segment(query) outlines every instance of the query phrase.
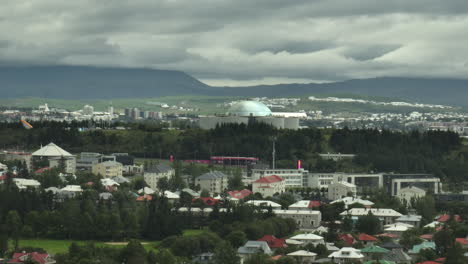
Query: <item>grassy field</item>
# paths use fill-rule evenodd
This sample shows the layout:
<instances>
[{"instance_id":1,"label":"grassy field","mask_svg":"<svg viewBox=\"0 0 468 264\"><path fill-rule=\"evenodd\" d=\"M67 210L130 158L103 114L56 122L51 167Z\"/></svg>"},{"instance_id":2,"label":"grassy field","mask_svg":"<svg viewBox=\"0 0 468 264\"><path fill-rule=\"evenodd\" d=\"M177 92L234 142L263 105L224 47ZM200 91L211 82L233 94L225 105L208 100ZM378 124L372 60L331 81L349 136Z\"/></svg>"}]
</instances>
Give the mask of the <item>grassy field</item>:
<instances>
[{"instance_id":1,"label":"grassy field","mask_svg":"<svg viewBox=\"0 0 468 264\"><path fill-rule=\"evenodd\" d=\"M80 245L83 245L87 243L95 243L95 245L104 247L121 248L125 247L127 243L125 242L112 242L92 241L70 240L64 240L42 239L21 239L19 242L19 247L29 247L42 248L51 254L63 253L67 252L70 245L74 242ZM144 247L147 251L156 249L161 241L140 241ZM209 231L205 230L183 230L183 236L195 236ZM13 244L10 242L10 246Z\"/></svg>"}]
</instances>

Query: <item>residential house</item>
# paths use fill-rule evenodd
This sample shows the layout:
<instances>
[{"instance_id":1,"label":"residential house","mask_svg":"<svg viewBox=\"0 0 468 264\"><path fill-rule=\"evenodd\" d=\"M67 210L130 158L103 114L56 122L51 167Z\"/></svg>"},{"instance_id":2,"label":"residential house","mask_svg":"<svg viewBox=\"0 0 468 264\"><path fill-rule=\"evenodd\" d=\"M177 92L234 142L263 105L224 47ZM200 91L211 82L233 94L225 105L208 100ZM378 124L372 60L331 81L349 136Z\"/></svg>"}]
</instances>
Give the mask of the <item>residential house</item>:
<instances>
[{"instance_id":1,"label":"residential house","mask_svg":"<svg viewBox=\"0 0 468 264\"><path fill-rule=\"evenodd\" d=\"M310 233L302 233L304 234L299 234L292 237L290 239L301 242L304 244L312 244L315 246L319 244L325 244L324 239L322 236L317 235Z\"/></svg>"},{"instance_id":2,"label":"residential house","mask_svg":"<svg viewBox=\"0 0 468 264\"><path fill-rule=\"evenodd\" d=\"M395 223L397 218L401 217L403 215L402 214L392 209L376 208L352 208L352 209L342 212L340 215L344 216L349 215L352 219L357 221L358 217L367 215L370 213L375 216L379 218L384 225L389 224Z\"/></svg>"},{"instance_id":3,"label":"residential house","mask_svg":"<svg viewBox=\"0 0 468 264\"><path fill-rule=\"evenodd\" d=\"M420 243L422 244L415 245L408 251L408 255L411 256L412 260L415 261L419 255L420 251L423 249L430 249L434 250L436 249L436 245L435 242L429 242L425 241L425 242Z\"/></svg>"},{"instance_id":4,"label":"residential house","mask_svg":"<svg viewBox=\"0 0 468 264\"><path fill-rule=\"evenodd\" d=\"M367 246L372 246L379 240L375 237L364 233L362 233L357 236L357 241L361 242L364 246L369 247Z\"/></svg>"},{"instance_id":5,"label":"residential house","mask_svg":"<svg viewBox=\"0 0 468 264\"><path fill-rule=\"evenodd\" d=\"M159 180L163 178L171 179L175 174L175 170L171 167L165 164L157 164L152 166L151 166L144 171L144 179L145 181L152 189L157 190L157 185Z\"/></svg>"},{"instance_id":6,"label":"residential house","mask_svg":"<svg viewBox=\"0 0 468 264\"><path fill-rule=\"evenodd\" d=\"M299 229L308 230L316 228L320 226L321 220L321 212L317 210L316 211L294 210L283 210L277 209L273 211L277 217L287 218L295 220L296 223Z\"/></svg>"},{"instance_id":7,"label":"residential house","mask_svg":"<svg viewBox=\"0 0 468 264\"><path fill-rule=\"evenodd\" d=\"M281 205L277 203L267 200L250 200L245 203L248 204L255 206L262 207L267 207L265 208L271 207L274 209L280 209L281 207Z\"/></svg>"},{"instance_id":8,"label":"residential house","mask_svg":"<svg viewBox=\"0 0 468 264\"><path fill-rule=\"evenodd\" d=\"M414 228L415 227L409 224L396 222L397 223L389 224L384 226L384 230L386 233L398 235L396 236L401 237L402 234L412 228Z\"/></svg>"},{"instance_id":9,"label":"residential house","mask_svg":"<svg viewBox=\"0 0 468 264\"><path fill-rule=\"evenodd\" d=\"M245 190L235 191L230 191L228 192L229 198L230 200L235 201L241 200L250 195L254 193L253 192L247 189L243 189Z\"/></svg>"},{"instance_id":10,"label":"residential house","mask_svg":"<svg viewBox=\"0 0 468 264\"><path fill-rule=\"evenodd\" d=\"M346 209L355 204L359 204L365 207L366 208L370 208L375 204L371 201L362 199L356 197L352 197L348 196L349 197L345 197L332 201L331 204L343 202L345 206L345 210Z\"/></svg>"},{"instance_id":11,"label":"residential house","mask_svg":"<svg viewBox=\"0 0 468 264\"><path fill-rule=\"evenodd\" d=\"M33 188L35 189L41 186L40 182L36 181L38 180L31 179L17 178L13 178L13 181L19 190L24 190L28 188Z\"/></svg>"},{"instance_id":12,"label":"residential house","mask_svg":"<svg viewBox=\"0 0 468 264\"><path fill-rule=\"evenodd\" d=\"M281 238L277 238L273 235L266 235L256 241L263 241L267 242L268 246L272 249L281 248L287 247L286 243L286 239Z\"/></svg>"},{"instance_id":13,"label":"residential house","mask_svg":"<svg viewBox=\"0 0 468 264\"><path fill-rule=\"evenodd\" d=\"M460 244L464 250L468 249L468 237L464 238L457 238L456 237L455 242Z\"/></svg>"},{"instance_id":14,"label":"residential house","mask_svg":"<svg viewBox=\"0 0 468 264\"><path fill-rule=\"evenodd\" d=\"M116 191L120 185L120 184L113 180L109 178L102 178L104 179L100 179L101 184L102 184L107 191Z\"/></svg>"},{"instance_id":15,"label":"residential house","mask_svg":"<svg viewBox=\"0 0 468 264\"><path fill-rule=\"evenodd\" d=\"M295 260L296 258L297 263L302 264L312 264L314 261L317 255L316 253L304 250L299 250L290 253L286 256L293 257Z\"/></svg>"},{"instance_id":16,"label":"residential house","mask_svg":"<svg viewBox=\"0 0 468 264\"><path fill-rule=\"evenodd\" d=\"M20 253L14 253L11 259L4 263L12 264L16 264L28 262L29 264L31 260L33 263L45 264L53 264L57 262L47 253L30 252L26 253L27 252L22 252Z\"/></svg>"},{"instance_id":17,"label":"residential house","mask_svg":"<svg viewBox=\"0 0 468 264\"><path fill-rule=\"evenodd\" d=\"M357 191L356 186L357 185L343 181L339 181L341 182L335 182L331 183L328 187L328 199L333 201L348 196L356 196Z\"/></svg>"},{"instance_id":18,"label":"residential house","mask_svg":"<svg viewBox=\"0 0 468 264\"><path fill-rule=\"evenodd\" d=\"M420 225L421 219L422 221L422 216L420 215L416 215L411 214L407 215L404 215L396 219L397 222L402 223L409 224L415 227L419 227Z\"/></svg>"},{"instance_id":19,"label":"residential house","mask_svg":"<svg viewBox=\"0 0 468 264\"><path fill-rule=\"evenodd\" d=\"M213 172L206 173L196 178L195 183L199 186L201 190L206 190L210 192L211 194L224 192L227 188L228 184L228 176L225 174L221 172L217 171L213 171Z\"/></svg>"},{"instance_id":20,"label":"residential house","mask_svg":"<svg viewBox=\"0 0 468 264\"><path fill-rule=\"evenodd\" d=\"M302 200L290 205L288 208L291 210L313 210L314 208L317 209L319 208L321 204L320 201L304 200Z\"/></svg>"},{"instance_id":21,"label":"residential house","mask_svg":"<svg viewBox=\"0 0 468 264\"><path fill-rule=\"evenodd\" d=\"M106 161L104 162L95 164L92 169L93 174L100 175L105 178L110 178L115 177L122 176L123 166L121 163L114 161Z\"/></svg>"},{"instance_id":22,"label":"residential house","mask_svg":"<svg viewBox=\"0 0 468 264\"><path fill-rule=\"evenodd\" d=\"M270 176L266 176L261 178L257 180L252 183L252 189L253 193L259 193L264 197L271 197L276 194L280 194L284 192L285 190L285 181L281 177L274 175Z\"/></svg>"},{"instance_id":23,"label":"residential house","mask_svg":"<svg viewBox=\"0 0 468 264\"><path fill-rule=\"evenodd\" d=\"M247 241L245 245L241 247L238 248L238 255L239 255L241 259L241 263L243 263L247 258L253 254L261 253L265 254L270 255L273 253L269 246L268 246L267 242L263 241Z\"/></svg>"},{"instance_id":24,"label":"residential house","mask_svg":"<svg viewBox=\"0 0 468 264\"><path fill-rule=\"evenodd\" d=\"M337 251L332 253L327 257L331 259L336 263L341 263L358 262L362 261L364 259L364 255L362 254L360 250L350 247L344 247Z\"/></svg>"}]
</instances>

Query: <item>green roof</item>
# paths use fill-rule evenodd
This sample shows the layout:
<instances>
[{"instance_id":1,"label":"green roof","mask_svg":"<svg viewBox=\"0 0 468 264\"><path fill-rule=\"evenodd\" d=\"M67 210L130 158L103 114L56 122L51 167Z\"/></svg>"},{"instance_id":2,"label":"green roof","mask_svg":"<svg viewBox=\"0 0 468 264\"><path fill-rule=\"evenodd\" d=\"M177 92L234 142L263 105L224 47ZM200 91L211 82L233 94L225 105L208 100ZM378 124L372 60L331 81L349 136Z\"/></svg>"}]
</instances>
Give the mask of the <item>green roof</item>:
<instances>
[{"instance_id":1,"label":"green roof","mask_svg":"<svg viewBox=\"0 0 468 264\"><path fill-rule=\"evenodd\" d=\"M390 252L389 250L378 246L371 246L369 247L368 247L361 249L361 252L364 253L386 253Z\"/></svg>"},{"instance_id":2,"label":"green roof","mask_svg":"<svg viewBox=\"0 0 468 264\"><path fill-rule=\"evenodd\" d=\"M396 263L392 261L382 260L369 260L371 261L367 261L362 264L396 264Z\"/></svg>"},{"instance_id":3,"label":"green roof","mask_svg":"<svg viewBox=\"0 0 468 264\"><path fill-rule=\"evenodd\" d=\"M436 247L436 246L434 242L424 242L418 245L414 245L412 249L411 248L410 253L414 253L417 254L419 253L421 249L428 249L426 248L435 249Z\"/></svg>"}]
</instances>

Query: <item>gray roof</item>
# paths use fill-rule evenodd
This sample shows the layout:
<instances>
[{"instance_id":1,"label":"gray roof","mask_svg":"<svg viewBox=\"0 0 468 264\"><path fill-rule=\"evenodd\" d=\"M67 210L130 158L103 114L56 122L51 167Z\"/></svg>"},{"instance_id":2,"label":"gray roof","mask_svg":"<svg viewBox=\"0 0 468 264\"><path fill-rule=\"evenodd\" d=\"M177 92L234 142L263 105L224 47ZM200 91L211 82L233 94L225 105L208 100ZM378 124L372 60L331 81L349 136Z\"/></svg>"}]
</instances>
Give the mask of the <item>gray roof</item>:
<instances>
[{"instance_id":1,"label":"gray roof","mask_svg":"<svg viewBox=\"0 0 468 264\"><path fill-rule=\"evenodd\" d=\"M223 178L227 177L227 175L219 171L212 171L214 172L209 172L202 175L196 178L198 180L209 180L214 179Z\"/></svg>"},{"instance_id":2,"label":"gray roof","mask_svg":"<svg viewBox=\"0 0 468 264\"><path fill-rule=\"evenodd\" d=\"M392 241L388 241L390 242L387 242L381 245L381 247L392 250L393 249L399 249L404 247Z\"/></svg>"},{"instance_id":3,"label":"gray roof","mask_svg":"<svg viewBox=\"0 0 468 264\"><path fill-rule=\"evenodd\" d=\"M163 164L158 164L154 165L145 170L145 172L156 173L163 173L167 172L171 170L173 170L173 168L167 165Z\"/></svg>"},{"instance_id":4,"label":"gray roof","mask_svg":"<svg viewBox=\"0 0 468 264\"><path fill-rule=\"evenodd\" d=\"M253 254L257 253L272 254L272 252L267 243L268 242L262 241L249 241L243 246L238 248L238 253L241 254Z\"/></svg>"},{"instance_id":5,"label":"gray roof","mask_svg":"<svg viewBox=\"0 0 468 264\"><path fill-rule=\"evenodd\" d=\"M413 259L401 249L393 249L392 251L388 253L383 256L383 260L393 261L397 263L410 261Z\"/></svg>"},{"instance_id":6,"label":"gray roof","mask_svg":"<svg viewBox=\"0 0 468 264\"><path fill-rule=\"evenodd\" d=\"M399 221L407 221L416 222L421 221L422 217L423 216L417 215L404 215L396 219L397 223Z\"/></svg>"},{"instance_id":7,"label":"gray roof","mask_svg":"<svg viewBox=\"0 0 468 264\"><path fill-rule=\"evenodd\" d=\"M103 192L105 193L100 193L99 195L99 199L106 200L108 200L112 198L113 196L112 194L108 192Z\"/></svg>"},{"instance_id":8,"label":"gray roof","mask_svg":"<svg viewBox=\"0 0 468 264\"><path fill-rule=\"evenodd\" d=\"M112 177L112 181L113 180L118 183L120 184L125 183L130 183L130 180L122 176L114 176L116 177Z\"/></svg>"}]
</instances>

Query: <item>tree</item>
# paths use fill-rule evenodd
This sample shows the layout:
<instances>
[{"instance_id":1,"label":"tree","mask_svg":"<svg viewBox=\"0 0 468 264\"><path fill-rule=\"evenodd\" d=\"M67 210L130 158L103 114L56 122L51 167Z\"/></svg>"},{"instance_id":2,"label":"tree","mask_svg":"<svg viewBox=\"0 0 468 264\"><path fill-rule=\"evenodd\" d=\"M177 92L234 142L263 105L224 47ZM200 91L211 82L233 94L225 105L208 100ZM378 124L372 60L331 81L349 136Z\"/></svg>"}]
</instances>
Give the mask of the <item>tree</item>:
<instances>
[{"instance_id":1,"label":"tree","mask_svg":"<svg viewBox=\"0 0 468 264\"><path fill-rule=\"evenodd\" d=\"M159 249L156 254L154 251L151 251L148 255L148 263L151 264L175 264L177 263L176 258L169 250L165 249Z\"/></svg>"},{"instance_id":2,"label":"tree","mask_svg":"<svg viewBox=\"0 0 468 264\"><path fill-rule=\"evenodd\" d=\"M446 261L443 263L448 264L461 264L465 263L464 251L462 247L459 243L454 243L454 244L448 251Z\"/></svg>"},{"instance_id":3,"label":"tree","mask_svg":"<svg viewBox=\"0 0 468 264\"><path fill-rule=\"evenodd\" d=\"M214 251L213 262L216 264L238 264L240 263L240 259L238 255L236 250L228 243L226 242L222 242L216 247Z\"/></svg>"},{"instance_id":4,"label":"tree","mask_svg":"<svg viewBox=\"0 0 468 264\"><path fill-rule=\"evenodd\" d=\"M124 264L143 264L147 263L146 251L139 241L131 239L128 243L126 247L122 250L121 254L121 258Z\"/></svg>"},{"instance_id":5,"label":"tree","mask_svg":"<svg viewBox=\"0 0 468 264\"><path fill-rule=\"evenodd\" d=\"M9 230L9 235L12 240L13 238L14 244L15 251L18 247L19 238L22 227L21 219L17 211L13 210L8 212L5 223Z\"/></svg>"},{"instance_id":6,"label":"tree","mask_svg":"<svg viewBox=\"0 0 468 264\"><path fill-rule=\"evenodd\" d=\"M433 237L434 241L436 245L436 249L438 253L438 254L443 255L445 256L450 248L453 246L454 242L455 239L451 230L447 229L443 229L443 230L436 232Z\"/></svg>"},{"instance_id":7,"label":"tree","mask_svg":"<svg viewBox=\"0 0 468 264\"><path fill-rule=\"evenodd\" d=\"M208 190L204 189L203 188L200 194L200 197L210 197L210 194Z\"/></svg>"},{"instance_id":8,"label":"tree","mask_svg":"<svg viewBox=\"0 0 468 264\"><path fill-rule=\"evenodd\" d=\"M380 220L369 211L369 214L364 216L360 216L356 224L356 229L360 232L365 233L371 235L377 234L381 229L381 225Z\"/></svg>"},{"instance_id":9,"label":"tree","mask_svg":"<svg viewBox=\"0 0 468 264\"><path fill-rule=\"evenodd\" d=\"M277 264L296 264L298 263L295 258L287 256L283 256L285 257L282 257L275 262Z\"/></svg>"},{"instance_id":10,"label":"tree","mask_svg":"<svg viewBox=\"0 0 468 264\"><path fill-rule=\"evenodd\" d=\"M242 173L240 169L238 168L236 168L232 174L230 178L229 176L228 183L228 189L231 190L240 190L244 189L244 185L242 181Z\"/></svg>"},{"instance_id":11,"label":"tree","mask_svg":"<svg viewBox=\"0 0 468 264\"><path fill-rule=\"evenodd\" d=\"M272 261L270 256L262 253L256 253L258 254L253 254L248 257L246 261L243 262L246 264L273 264L274 262Z\"/></svg>"},{"instance_id":12,"label":"tree","mask_svg":"<svg viewBox=\"0 0 468 264\"><path fill-rule=\"evenodd\" d=\"M4 258L5 254L8 250L8 232L6 226L7 225L0 224L0 256Z\"/></svg>"},{"instance_id":13,"label":"tree","mask_svg":"<svg viewBox=\"0 0 468 264\"><path fill-rule=\"evenodd\" d=\"M166 177L162 177L162 178L158 180L157 184L157 188L162 192L163 192L170 189L170 185L169 181Z\"/></svg>"},{"instance_id":14,"label":"tree","mask_svg":"<svg viewBox=\"0 0 468 264\"><path fill-rule=\"evenodd\" d=\"M239 230L234 230L236 231L232 231L227 237L226 235L226 240L235 248L237 248L243 245L247 241L247 237L245 233Z\"/></svg>"}]
</instances>

